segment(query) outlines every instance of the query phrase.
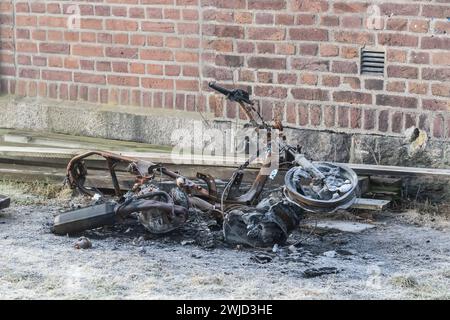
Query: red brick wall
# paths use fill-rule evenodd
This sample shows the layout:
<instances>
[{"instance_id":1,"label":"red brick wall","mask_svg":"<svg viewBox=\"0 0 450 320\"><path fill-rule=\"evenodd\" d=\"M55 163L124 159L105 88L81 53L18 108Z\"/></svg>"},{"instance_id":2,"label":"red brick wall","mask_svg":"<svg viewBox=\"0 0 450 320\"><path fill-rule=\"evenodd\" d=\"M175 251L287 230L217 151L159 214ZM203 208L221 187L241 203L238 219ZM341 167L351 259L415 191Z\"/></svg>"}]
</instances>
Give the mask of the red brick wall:
<instances>
[{"instance_id":1,"label":"red brick wall","mask_svg":"<svg viewBox=\"0 0 450 320\"><path fill-rule=\"evenodd\" d=\"M2 0L0 6L0 82L2 91L22 96L41 97L65 100L85 100L90 102L197 111L211 111L218 117L243 118L235 104L223 103L208 91L207 82L213 79L231 86L240 86L251 91L254 97L261 100L261 113L268 119L279 115L292 126L350 132L364 132L397 135L412 125L427 129L435 139L450 139L450 21L450 0L333 1L319 0L160 0L20 1ZM360 49L364 46L379 46L386 50L386 71L384 77L359 75ZM370 28L371 14L369 5L376 5L380 12L377 29ZM81 19L75 21L71 15L78 13Z\"/></svg>"}]
</instances>

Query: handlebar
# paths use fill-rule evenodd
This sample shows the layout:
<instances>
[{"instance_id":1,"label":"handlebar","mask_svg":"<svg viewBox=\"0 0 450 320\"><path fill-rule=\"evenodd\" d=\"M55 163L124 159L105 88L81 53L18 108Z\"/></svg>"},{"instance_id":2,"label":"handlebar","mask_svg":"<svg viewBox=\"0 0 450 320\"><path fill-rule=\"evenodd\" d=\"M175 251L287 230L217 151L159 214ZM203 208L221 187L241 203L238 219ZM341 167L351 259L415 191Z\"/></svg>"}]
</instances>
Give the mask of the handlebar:
<instances>
[{"instance_id":1,"label":"handlebar","mask_svg":"<svg viewBox=\"0 0 450 320\"><path fill-rule=\"evenodd\" d=\"M250 96L248 92L241 89L239 89L229 90L218 85L214 82L209 82L209 87L215 90L224 95L229 99L232 101L235 101L239 103L242 102L252 105L254 104L254 102L250 100Z\"/></svg>"}]
</instances>

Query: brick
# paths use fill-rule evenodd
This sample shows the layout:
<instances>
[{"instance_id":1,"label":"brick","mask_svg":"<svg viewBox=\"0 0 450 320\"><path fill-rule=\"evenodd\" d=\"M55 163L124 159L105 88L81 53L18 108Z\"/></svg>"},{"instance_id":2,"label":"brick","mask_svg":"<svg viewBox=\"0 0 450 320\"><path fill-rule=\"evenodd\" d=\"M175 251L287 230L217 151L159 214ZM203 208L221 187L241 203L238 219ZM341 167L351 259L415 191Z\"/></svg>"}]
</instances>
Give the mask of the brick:
<instances>
[{"instance_id":1,"label":"brick","mask_svg":"<svg viewBox=\"0 0 450 320\"><path fill-rule=\"evenodd\" d=\"M295 24L298 25L310 25L308 26L315 24L316 18L316 16L315 15L307 14L300 14L296 16L296 19Z\"/></svg>"},{"instance_id":2,"label":"brick","mask_svg":"<svg viewBox=\"0 0 450 320\"><path fill-rule=\"evenodd\" d=\"M388 16L394 15L399 16L419 16L420 6L415 4L397 3L384 3L380 5L381 13Z\"/></svg>"},{"instance_id":3,"label":"brick","mask_svg":"<svg viewBox=\"0 0 450 320\"><path fill-rule=\"evenodd\" d=\"M148 74L157 75L163 75L163 66L159 65L152 64L148 64L147 67L147 72Z\"/></svg>"},{"instance_id":4,"label":"brick","mask_svg":"<svg viewBox=\"0 0 450 320\"><path fill-rule=\"evenodd\" d=\"M386 87L387 92L388 91L395 92L404 92L405 90L406 84L405 86L405 81L389 81Z\"/></svg>"},{"instance_id":5,"label":"brick","mask_svg":"<svg viewBox=\"0 0 450 320\"><path fill-rule=\"evenodd\" d=\"M322 85L330 87L338 87L340 84L340 77L331 75L323 75L322 78Z\"/></svg>"},{"instance_id":6,"label":"brick","mask_svg":"<svg viewBox=\"0 0 450 320\"><path fill-rule=\"evenodd\" d=\"M418 103L417 98L411 97L398 96L382 94L380 94L376 96L376 104L379 105L384 106L388 106L404 108L417 108Z\"/></svg>"},{"instance_id":7,"label":"brick","mask_svg":"<svg viewBox=\"0 0 450 320\"><path fill-rule=\"evenodd\" d=\"M339 47L335 45L327 44L322 44L320 47L320 55L323 57L334 57L339 55Z\"/></svg>"},{"instance_id":8,"label":"brick","mask_svg":"<svg viewBox=\"0 0 450 320\"><path fill-rule=\"evenodd\" d=\"M114 61L113 63L112 61L112 66L113 72L120 73L127 73L129 72L128 67L128 63L126 62L118 61Z\"/></svg>"},{"instance_id":9,"label":"brick","mask_svg":"<svg viewBox=\"0 0 450 320\"><path fill-rule=\"evenodd\" d=\"M412 127L416 127L416 123L417 121L416 115L411 113L406 113L405 116L405 129L411 128Z\"/></svg>"},{"instance_id":10,"label":"brick","mask_svg":"<svg viewBox=\"0 0 450 320\"><path fill-rule=\"evenodd\" d=\"M309 109L307 106L303 105L299 105L298 108L298 121L299 125L304 126L308 125L309 121Z\"/></svg>"},{"instance_id":11,"label":"brick","mask_svg":"<svg viewBox=\"0 0 450 320\"><path fill-rule=\"evenodd\" d=\"M285 38L285 30L281 28L249 28L248 31L248 35L249 39L258 40L271 40L275 41L284 40Z\"/></svg>"},{"instance_id":12,"label":"brick","mask_svg":"<svg viewBox=\"0 0 450 320\"><path fill-rule=\"evenodd\" d=\"M333 97L334 101L339 102L344 102L354 104L371 104L372 102L372 96L369 94L360 92L350 91L337 91L333 93Z\"/></svg>"},{"instance_id":13,"label":"brick","mask_svg":"<svg viewBox=\"0 0 450 320\"><path fill-rule=\"evenodd\" d=\"M431 86L431 90L433 95L436 96L446 97L450 97L450 84L440 83L433 83Z\"/></svg>"},{"instance_id":14,"label":"brick","mask_svg":"<svg viewBox=\"0 0 450 320\"><path fill-rule=\"evenodd\" d=\"M366 45L374 44L374 38L373 34L365 32L359 32L341 31L337 31L339 32L335 32L334 37L335 37L335 41L340 42L355 44Z\"/></svg>"},{"instance_id":15,"label":"brick","mask_svg":"<svg viewBox=\"0 0 450 320\"><path fill-rule=\"evenodd\" d=\"M99 84L103 85L106 84L106 76L102 75L95 74L81 73L76 73L78 72L74 73L74 82L87 83L95 84Z\"/></svg>"},{"instance_id":16,"label":"brick","mask_svg":"<svg viewBox=\"0 0 450 320\"><path fill-rule=\"evenodd\" d=\"M450 68L443 68L437 69L427 68L423 68L422 71L422 79L426 80L443 81L449 81L450 79Z\"/></svg>"},{"instance_id":17,"label":"brick","mask_svg":"<svg viewBox=\"0 0 450 320\"><path fill-rule=\"evenodd\" d=\"M287 89L282 87L266 86L258 86L256 87L255 88L255 93L253 93L257 96L264 97L271 97L277 99L285 99L287 96Z\"/></svg>"},{"instance_id":18,"label":"brick","mask_svg":"<svg viewBox=\"0 0 450 320\"><path fill-rule=\"evenodd\" d=\"M378 130L381 132L387 132L389 128L389 110L382 110L379 112L378 119Z\"/></svg>"},{"instance_id":19,"label":"brick","mask_svg":"<svg viewBox=\"0 0 450 320\"><path fill-rule=\"evenodd\" d=\"M345 47L341 47L341 57L347 59L351 59L359 57L359 49L354 47L350 47L344 46Z\"/></svg>"},{"instance_id":20,"label":"brick","mask_svg":"<svg viewBox=\"0 0 450 320\"><path fill-rule=\"evenodd\" d=\"M402 31L406 31L408 27L408 20L404 18L388 18L386 24L387 29L389 30Z\"/></svg>"},{"instance_id":21,"label":"brick","mask_svg":"<svg viewBox=\"0 0 450 320\"><path fill-rule=\"evenodd\" d=\"M130 76L122 76L112 75L108 75L107 77L107 81L109 85L128 86L137 87L139 84L139 79L138 77Z\"/></svg>"},{"instance_id":22,"label":"brick","mask_svg":"<svg viewBox=\"0 0 450 320\"><path fill-rule=\"evenodd\" d=\"M265 43L258 43L257 46L257 52L260 54L274 54L275 52L275 46L273 43L269 43L263 42Z\"/></svg>"},{"instance_id":23,"label":"brick","mask_svg":"<svg viewBox=\"0 0 450 320\"><path fill-rule=\"evenodd\" d=\"M16 12L19 13L29 12L30 10L29 3L25 2L19 2L15 4L16 6Z\"/></svg>"},{"instance_id":24,"label":"brick","mask_svg":"<svg viewBox=\"0 0 450 320\"><path fill-rule=\"evenodd\" d=\"M287 103L286 106L286 120L288 123L295 124L297 123L297 112L296 107L294 103Z\"/></svg>"},{"instance_id":25,"label":"brick","mask_svg":"<svg viewBox=\"0 0 450 320\"><path fill-rule=\"evenodd\" d=\"M334 106L325 106L324 109L324 123L326 127L330 128L335 126L335 114L336 114Z\"/></svg>"},{"instance_id":26,"label":"brick","mask_svg":"<svg viewBox=\"0 0 450 320\"><path fill-rule=\"evenodd\" d=\"M339 13L364 13L367 11L369 4L361 2L352 2L348 3L342 2L337 2L333 4L333 8L334 12Z\"/></svg>"},{"instance_id":27,"label":"brick","mask_svg":"<svg viewBox=\"0 0 450 320\"><path fill-rule=\"evenodd\" d=\"M347 73L354 74L358 73L358 66L356 62L338 61L333 61L332 66L332 72L337 73Z\"/></svg>"},{"instance_id":28,"label":"brick","mask_svg":"<svg viewBox=\"0 0 450 320\"><path fill-rule=\"evenodd\" d=\"M271 72L264 72L258 71L257 74L257 82L264 83L273 83L273 73Z\"/></svg>"},{"instance_id":29,"label":"brick","mask_svg":"<svg viewBox=\"0 0 450 320\"><path fill-rule=\"evenodd\" d=\"M42 70L42 79L46 80L61 81L72 81L72 73L70 72L65 71L49 70Z\"/></svg>"},{"instance_id":30,"label":"brick","mask_svg":"<svg viewBox=\"0 0 450 320\"><path fill-rule=\"evenodd\" d=\"M418 77L418 68L414 67L404 66L396 66L390 65L392 66L388 66L387 71L388 77L404 78L413 79L417 79Z\"/></svg>"},{"instance_id":31,"label":"brick","mask_svg":"<svg viewBox=\"0 0 450 320\"><path fill-rule=\"evenodd\" d=\"M344 128L350 127L349 126L349 108L347 107L338 106L338 123L339 127Z\"/></svg>"},{"instance_id":32,"label":"brick","mask_svg":"<svg viewBox=\"0 0 450 320\"><path fill-rule=\"evenodd\" d=\"M286 1L284 0L248 0L248 9L253 10L278 10L285 9L286 7Z\"/></svg>"},{"instance_id":33,"label":"brick","mask_svg":"<svg viewBox=\"0 0 450 320\"><path fill-rule=\"evenodd\" d=\"M368 90L383 90L384 82L383 80L375 79L366 79L365 82L365 88Z\"/></svg>"},{"instance_id":34,"label":"brick","mask_svg":"<svg viewBox=\"0 0 450 320\"><path fill-rule=\"evenodd\" d=\"M435 19L441 18L443 19L447 19L450 15L450 7L447 5L424 5L423 7L422 14L423 16L428 17Z\"/></svg>"},{"instance_id":35,"label":"brick","mask_svg":"<svg viewBox=\"0 0 450 320\"><path fill-rule=\"evenodd\" d=\"M351 28L349 29L361 28L362 22L362 21L361 17L355 16L345 16L341 18L343 19L342 20L341 24L343 28Z\"/></svg>"},{"instance_id":36,"label":"brick","mask_svg":"<svg viewBox=\"0 0 450 320\"><path fill-rule=\"evenodd\" d=\"M282 58L278 58L258 57L250 57L248 60L248 66L252 68L263 69L286 69L286 59Z\"/></svg>"},{"instance_id":37,"label":"brick","mask_svg":"<svg viewBox=\"0 0 450 320\"><path fill-rule=\"evenodd\" d=\"M67 28L68 21L67 19L62 17L46 16L40 16L38 22L39 20L39 26L42 27L65 28Z\"/></svg>"},{"instance_id":38,"label":"brick","mask_svg":"<svg viewBox=\"0 0 450 320\"><path fill-rule=\"evenodd\" d=\"M327 60L323 60L311 58L294 58L291 63L291 67L294 69L300 70L319 71L326 72L324 71L329 71L329 61Z\"/></svg>"},{"instance_id":39,"label":"brick","mask_svg":"<svg viewBox=\"0 0 450 320\"><path fill-rule=\"evenodd\" d=\"M392 115L391 124L392 122L392 132L397 133L401 133L403 130L403 113L399 112L394 112Z\"/></svg>"},{"instance_id":40,"label":"brick","mask_svg":"<svg viewBox=\"0 0 450 320\"><path fill-rule=\"evenodd\" d=\"M327 101L329 100L329 92L325 90L317 89L296 88L291 90L292 95L295 99L302 100Z\"/></svg>"},{"instance_id":41,"label":"brick","mask_svg":"<svg viewBox=\"0 0 450 320\"><path fill-rule=\"evenodd\" d=\"M20 27L21 26L37 26L37 18L34 16L24 16L20 15L16 17L16 25Z\"/></svg>"},{"instance_id":42,"label":"brick","mask_svg":"<svg viewBox=\"0 0 450 320\"><path fill-rule=\"evenodd\" d=\"M375 127L376 111L372 109L365 109L364 112L364 129L367 130L373 130Z\"/></svg>"},{"instance_id":43,"label":"brick","mask_svg":"<svg viewBox=\"0 0 450 320\"><path fill-rule=\"evenodd\" d=\"M22 55L18 55L17 58L17 63L21 65L31 65L31 58L30 56ZM8 62L12 64L14 61L13 57L10 62Z\"/></svg>"},{"instance_id":44,"label":"brick","mask_svg":"<svg viewBox=\"0 0 450 320\"><path fill-rule=\"evenodd\" d=\"M255 23L258 24L273 24L275 18L273 14L269 13L262 13L258 12L260 13L256 13L255 18Z\"/></svg>"},{"instance_id":45,"label":"brick","mask_svg":"<svg viewBox=\"0 0 450 320\"><path fill-rule=\"evenodd\" d=\"M300 53L301 55L305 55L316 56L318 52L318 48L319 48L317 44L301 44L300 47Z\"/></svg>"},{"instance_id":46,"label":"brick","mask_svg":"<svg viewBox=\"0 0 450 320\"><path fill-rule=\"evenodd\" d=\"M295 21L295 16L291 14L279 14L275 16L275 24L278 25L294 25Z\"/></svg>"},{"instance_id":47,"label":"brick","mask_svg":"<svg viewBox=\"0 0 450 320\"><path fill-rule=\"evenodd\" d=\"M62 57L56 56L58 57L53 57L53 56L48 58L48 65L49 67L62 68L63 66L63 61Z\"/></svg>"},{"instance_id":48,"label":"brick","mask_svg":"<svg viewBox=\"0 0 450 320\"><path fill-rule=\"evenodd\" d=\"M317 85L318 79L317 75L309 73L305 73L301 75L300 78L301 83L309 85Z\"/></svg>"},{"instance_id":49,"label":"brick","mask_svg":"<svg viewBox=\"0 0 450 320\"><path fill-rule=\"evenodd\" d=\"M319 126L321 124L322 118L322 110L320 106L314 105L312 106L310 106L309 109L310 121L311 125L315 126Z\"/></svg>"},{"instance_id":50,"label":"brick","mask_svg":"<svg viewBox=\"0 0 450 320\"><path fill-rule=\"evenodd\" d=\"M22 78L38 79L40 75L40 73L38 69L20 68L19 71L19 77Z\"/></svg>"},{"instance_id":51,"label":"brick","mask_svg":"<svg viewBox=\"0 0 450 320\"><path fill-rule=\"evenodd\" d=\"M105 26L107 30L120 31L137 31L138 29L138 24L136 21L130 20L124 20L116 19L112 20L110 19L105 21ZM148 31L146 30L143 28L144 31Z\"/></svg>"},{"instance_id":52,"label":"brick","mask_svg":"<svg viewBox=\"0 0 450 320\"><path fill-rule=\"evenodd\" d=\"M37 52L37 47L35 43L27 42L18 42L16 45L17 51L20 52L29 52L33 53Z\"/></svg>"},{"instance_id":53,"label":"brick","mask_svg":"<svg viewBox=\"0 0 450 320\"><path fill-rule=\"evenodd\" d=\"M319 23L323 26L339 26L339 17L337 16L322 16L321 19L321 23Z\"/></svg>"},{"instance_id":54,"label":"brick","mask_svg":"<svg viewBox=\"0 0 450 320\"><path fill-rule=\"evenodd\" d=\"M244 30L242 27L238 26L228 26L218 25L214 27L214 35L218 37L229 37L237 39L243 39L244 37Z\"/></svg>"},{"instance_id":55,"label":"brick","mask_svg":"<svg viewBox=\"0 0 450 320\"><path fill-rule=\"evenodd\" d=\"M243 56L229 55L216 55L215 64L221 66L238 67L243 66L244 61L244 57Z\"/></svg>"},{"instance_id":56,"label":"brick","mask_svg":"<svg viewBox=\"0 0 450 320\"><path fill-rule=\"evenodd\" d=\"M127 8L123 6L113 6L111 12L112 12L112 16L119 17L126 17L127 15Z\"/></svg>"},{"instance_id":57,"label":"brick","mask_svg":"<svg viewBox=\"0 0 450 320\"><path fill-rule=\"evenodd\" d=\"M106 71L111 71L111 62L107 61L97 61L96 64L96 70L99 71L103 72Z\"/></svg>"},{"instance_id":58,"label":"brick","mask_svg":"<svg viewBox=\"0 0 450 320\"><path fill-rule=\"evenodd\" d=\"M250 12L236 12L234 16L234 21L239 24L251 24L253 20L253 14ZM282 21L280 21L280 24L282 24Z\"/></svg>"},{"instance_id":59,"label":"brick","mask_svg":"<svg viewBox=\"0 0 450 320\"><path fill-rule=\"evenodd\" d=\"M328 41L328 30L324 29L314 28L293 28L289 30L289 33L290 39L294 40L313 41Z\"/></svg>"},{"instance_id":60,"label":"brick","mask_svg":"<svg viewBox=\"0 0 450 320\"><path fill-rule=\"evenodd\" d=\"M421 43L421 48L424 49L435 49L450 50L450 38L448 37L441 37L443 38L435 37L423 37Z\"/></svg>"},{"instance_id":61,"label":"brick","mask_svg":"<svg viewBox=\"0 0 450 320\"><path fill-rule=\"evenodd\" d=\"M429 22L426 20L412 20L410 23L409 27L409 31L417 33L427 33L429 29Z\"/></svg>"},{"instance_id":62,"label":"brick","mask_svg":"<svg viewBox=\"0 0 450 320\"><path fill-rule=\"evenodd\" d=\"M297 82L297 75L293 73L279 73L278 75L277 82L280 84L288 84L295 85Z\"/></svg>"},{"instance_id":63,"label":"brick","mask_svg":"<svg viewBox=\"0 0 450 320\"><path fill-rule=\"evenodd\" d=\"M102 57L103 55L103 47L101 46L96 46L82 45L76 44L78 45L73 45L72 50L72 54L74 55L92 57L96 56L97 57Z\"/></svg>"},{"instance_id":64,"label":"brick","mask_svg":"<svg viewBox=\"0 0 450 320\"><path fill-rule=\"evenodd\" d=\"M403 50L398 50L390 49L388 50L387 51L387 61L392 62L406 63L407 54L407 52Z\"/></svg>"},{"instance_id":65,"label":"brick","mask_svg":"<svg viewBox=\"0 0 450 320\"><path fill-rule=\"evenodd\" d=\"M83 29L103 30L103 21L100 19L93 19L91 18L89 19L84 18L80 20L80 27Z\"/></svg>"},{"instance_id":66,"label":"brick","mask_svg":"<svg viewBox=\"0 0 450 320\"><path fill-rule=\"evenodd\" d=\"M422 108L426 110L437 111L450 111L450 101L446 100L430 99L422 99Z\"/></svg>"},{"instance_id":67,"label":"brick","mask_svg":"<svg viewBox=\"0 0 450 320\"><path fill-rule=\"evenodd\" d=\"M350 127L353 129L357 129L361 128L362 113L361 109L356 107L352 107L350 110Z\"/></svg>"},{"instance_id":68,"label":"brick","mask_svg":"<svg viewBox=\"0 0 450 320\"><path fill-rule=\"evenodd\" d=\"M290 8L295 11L308 12L316 13L325 12L328 10L328 5L327 1L323 0L291 0L290 3Z\"/></svg>"},{"instance_id":69,"label":"brick","mask_svg":"<svg viewBox=\"0 0 450 320\"><path fill-rule=\"evenodd\" d=\"M290 56L295 54L296 52L296 47L294 44L284 43L279 43L281 44L276 44L276 53L279 54L284 55L288 55Z\"/></svg>"},{"instance_id":70,"label":"brick","mask_svg":"<svg viewBox=\"0 0 450 320\"><path fill-rule=\"evenodd\" d=\"M434 27L434 33L439 34L450 34L450 22L446 21L436 21Z\"/></svg>"},{"instance_id":71,"label":"brick","mask_svg":"<svg viewBox=\"0 0 450 320\"><path fill-rule=\"evenodd\" d=\"M433 136L437 138L441 138L444 137L444 119L442 115L437 115L434 117L433 124Z\"/></svg>"},{"instance_id":72,"label":"brick","mask_svg":"<svg viewBox=\"0 0 450 320\"><path fill-rule=\"evenodd\" d=\"M410 63L419 64L429 64L430 60L429 53L425 52L421 52L413 51L411 53L410 59Z\"/></svg>"},{"instance_id":73,"label":"brick","mask_svg":"<svg viewBox=\"0 0 450 320\"><path fill-rule=\"evenodd\" d=\"M173 54L171 51L163 49L141 49L140 52L140 58L145 60L166 61L172 61L173 59Z\"/></svg>"},{"instance_id":74,"label":"brick","mask_svg":"<svg viewBox=\"0 0 450 320\"><path fill-rule=\"evenodd\" d=\"M361 82L359 78L355 77L344 77L342 83L344 84L348 84L353 89L360 89L361 87Z\"/></svg>"},{"instance_id":75,"label":"brick","mask_svg":"<svg viewBox=\"0 0 450 320\"><path fill-rule=\"evenodd\" d=\"M156 89L169 90L173 89L174 85L173 80L156 78L143 78L142 81L142 86L146 88Z\"/></svg>"},{"instance_id":76,"label":"brick","mask_svg":"<svg viewBox=\"0 0 450 320\"><path fill-rule=\"evenodd\" d=\"M176 83L176 90L187 91L191 91L195 92L198 91L199 87L199 84L197 80L177 80Z\"/></svg>"},{"instance_id":77,"label":"brick","mask_svg":"<svg viewBox=\"0 0 450 320\"><path fill-rule=\"evenodd\" d=\"M42 53L46 53L63 54L69 54L70 50L70 46L68 44L48 43L40 43L39 47L39 51Z\"/></svg>"},{"instance_id":78,"label":"brick","mask_svg":"<svg viewBox=\"0 0 450 320\"><path fill-rule=\"evenodd\" d=\"M110 57L127 58L133 59L137 58L138 50L134 48L116 47L107 47L106 49L105 47L105 52L106 56Z\"/></svg>"},{"instance_id":79,"label":"brick","mask_svg":"<svg viewBox=\"0 0 450 320\"><path fill-rule=\"evenodd\" d=\"M418 43L418 37L399 33L382 33L378 34L378 42L380 45L391 46L414 47L417 47Z\"/></svg>"},{"instance_id":80,"label":"brick","mask_svg":"<svg viewBox=\"0 0 450 320\"><path fill-rule=\"evenodd\" d=\"M78 69L79 67L79 62L78 58L72 57L68 57L64 59L64 67L68 69Z\"/></svg>"},{"instance_id":81,"label":"brick","mask_svg":"<svg viewBox=\"0 0 450 320\"><path fill-rule=\"evenodd\" d=\"M434 52L436 53L432 53L432 62L433 64L442 65L450 65L450 54L447 52Z\"/></svg>"}]
</instances>

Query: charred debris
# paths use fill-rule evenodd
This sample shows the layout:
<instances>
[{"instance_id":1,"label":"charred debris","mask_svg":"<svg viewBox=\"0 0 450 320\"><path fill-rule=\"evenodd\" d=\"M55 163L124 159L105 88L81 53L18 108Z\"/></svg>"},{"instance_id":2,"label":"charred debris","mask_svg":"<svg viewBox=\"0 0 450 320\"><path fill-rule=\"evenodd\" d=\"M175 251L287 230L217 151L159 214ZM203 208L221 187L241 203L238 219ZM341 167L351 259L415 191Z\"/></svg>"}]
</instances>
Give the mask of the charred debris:
<instances>
[{"instance_id":1,"label":"charred debris","mask_svg":"<svg viewBox=\"0 0 450 320\"><path fill-rule=\"evenodd\" d=\"M87 230L118 223L131 216L135 217L151 234L164 234L183 227L193 216L204 216L216 221L217 225L222 226L223 238L227 243L255 247L266 247L284 243L292 231L297 228L305 212L322 213L348 208L357 200L358 178L355 172L346 166L322 162L313 164L301 154L301 147L287 145L281 122L277 121L271 126L262 119L246 91L239 89L229 90L210 82L210 87L238 104L249 119L249 123L256 131L263 130L268 136L268 142L264 149L264 154L258 156L264 160L257 176L249 187L243 187L243 177L246 169L257 157L250 157L235 171L227 182L219 183L211 174L197 173L197 179L190 179L157 163L106 152L92 151L73 157L67 167L67 182L71 188L92 197L93 205L63 213L54 218L53 232L60 235L75 234ZM86 159L92 156L103 157L106 161L114 192L113 196L104 195L98 188L86 185L88 174ZM125 166L135 178L134 186L129 190L122 190L115 169ZM288 170L285 176L284 185L272 190L266 190L267 181L274 178L280 168ZM276 158L280 167L272 168L272 162Z\"/></svg>"}]
</instances>

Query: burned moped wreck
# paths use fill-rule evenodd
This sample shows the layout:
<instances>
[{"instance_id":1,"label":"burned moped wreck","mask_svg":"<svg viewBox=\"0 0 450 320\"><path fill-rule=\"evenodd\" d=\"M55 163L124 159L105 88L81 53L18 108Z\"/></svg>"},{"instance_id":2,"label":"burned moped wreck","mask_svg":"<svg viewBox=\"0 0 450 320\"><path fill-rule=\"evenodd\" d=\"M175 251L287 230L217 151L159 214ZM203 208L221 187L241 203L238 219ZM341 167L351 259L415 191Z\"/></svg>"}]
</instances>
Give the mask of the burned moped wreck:
<instances>
[{"instance_id":1,"label":"burned moped wreck","mask_svg":"<svg viewBox=\"0 0 450 320\"><path fill-rule=\"evenodd\" d=\"M53 232L57 234L72 234L106 225L117 223L131 214L137 216L138 220L152 234L164 234L181 227L193 213L200 212L209 216L222 225L224 241L231 244L240 244L256 247L265 247L284 243L292 231L298 227L304 212L329 212L350 207L356 199L358 179L354 171L347 167L324 162L312 163L302 155L300 147L287 144L286 139L281 122L277 121L271 125L265 122L254 105L246 91L239 89L229 90L210 82L211 88L223 94L232 101L238 103L256 131L268 136L268 142L261 154L252 155L235 171L226 183L219 185L214 177L208 174L198 173L196 179L190 179L160 164L141 159L128 157L107 152L93 151L73 157L67 167L67 182L70 187L94 198L96 202L94 205L60 214L54 219ZM98 188L85 186L88 174L86 160L91 156L104 158L111 177L115 197L105 197ZM258 157L263 160L258 174L249 188L242 188L244 172ZM135 176L134 185L129 190L122 190L115 170L126 167L127 172ZM281 171L286 171L284 184L274 190L265 190L267 181L274 178Z\"/></svg>"}]
</instances>

